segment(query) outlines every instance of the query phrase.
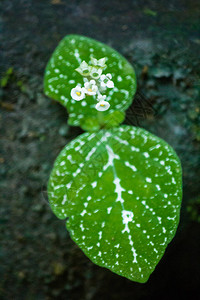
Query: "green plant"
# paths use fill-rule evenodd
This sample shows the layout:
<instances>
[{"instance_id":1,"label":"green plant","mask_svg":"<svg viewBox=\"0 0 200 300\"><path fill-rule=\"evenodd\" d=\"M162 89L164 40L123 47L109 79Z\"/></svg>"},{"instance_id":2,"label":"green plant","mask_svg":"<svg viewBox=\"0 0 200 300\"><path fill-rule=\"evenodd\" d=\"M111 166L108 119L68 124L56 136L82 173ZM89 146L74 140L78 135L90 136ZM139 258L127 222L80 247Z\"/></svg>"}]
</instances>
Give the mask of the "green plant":
<instances>
[{"instance_id":1,"label":"green plant","mask_svg":"<svg viewBox=\"0 0 200 300\"><path fill-rule=\"evenodd\" d=\"M167 246L174 236L179 222L182 193L182 175L180 162L175 152L166 142L143 129L126 125L118 126L124 119L124 112L130 105L136 90L136 82L135 73L131 65L118 53L106 45L85 37L74 35L69 35L63 39L53 54L47 66L45 74L45 93L66 107L69 114L69 124L81 127L89 132L84 133L65 146L57 158L48 183L48 194L51 207L56 216L61 219L66 219L66 226L72 238L93 262L131 280L139 282L146 282L164 253ZM96 103L95 94L87 98L77 99L85 102L80 102L72 99L71 92L77 85L84 84L82 75L89 73L79 74L80 69L76 70L83 61L94 63L94 59L107 58L107 72L111 74L113 83L112 88L104 91L106 96L103 100L109 101L109 107L104 111L95 110Z\"/></svg>"}]
</instances>

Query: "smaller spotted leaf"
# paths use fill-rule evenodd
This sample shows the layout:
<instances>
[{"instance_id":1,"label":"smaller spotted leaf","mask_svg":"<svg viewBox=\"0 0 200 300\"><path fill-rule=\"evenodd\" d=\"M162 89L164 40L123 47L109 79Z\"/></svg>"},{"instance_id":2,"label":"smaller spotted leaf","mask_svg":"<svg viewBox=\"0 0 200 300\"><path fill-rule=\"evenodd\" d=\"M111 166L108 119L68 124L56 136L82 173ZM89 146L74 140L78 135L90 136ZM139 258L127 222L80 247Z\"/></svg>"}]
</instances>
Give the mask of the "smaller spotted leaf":
<instances>
[{"instance_id":1,"label":"smaller spotted leaf","mask_svg":"<svg viewBox=\"0 0 200 300\"><path fill-rule=\"evenodd\" d=\"M52 209L58 218L67 220L67 227L72 238L92 261L100 266L105 267L118 274L138 282L146 282L163 255L167 246L174 236L179 222L180 209L182 194L182 177L180 161L172 148L163 140L142 129L126 125L108 130L102 130L97 133L86 133L81 135L66 146L57 158L49 180L48 189L49 200Z\"/></svg>"},{"instance_id":2,"label":"smaller spotted leaf","mask_svg":"<svg viewBox=\"0 0 200 300\"><path fill-rule=\"evenodd\" d=\"M133 97L136 91L136 79L134 70L127 60L116 51L108 46L102 43L87 37L76 35L68 35L61 41L50 59L45 71L44 88L46 95L60 102L63 106L67 108L69 115L68 121L71 126L81 126L84 130L93 131L97 131L101 128L109 128L120 124L123 120L123 118L115 119L115 121L107 122L113 118L111 118L112 114L117 111L123 113L123 114L133 101ZM110 102L110 107L107 111L101 112L97 111L95 107L96 103L96 96L88 96L84 99L80 101L77 101L72 98L70 94L72 88L73 88L78 84L84 85L83 78L77 71L75 71L82 61L90 62L91 57L100 58L107 57L107 67L104 72L111 74L114 84L114 88L105 90L106 100Z\"/></svg>"}]
</instances>

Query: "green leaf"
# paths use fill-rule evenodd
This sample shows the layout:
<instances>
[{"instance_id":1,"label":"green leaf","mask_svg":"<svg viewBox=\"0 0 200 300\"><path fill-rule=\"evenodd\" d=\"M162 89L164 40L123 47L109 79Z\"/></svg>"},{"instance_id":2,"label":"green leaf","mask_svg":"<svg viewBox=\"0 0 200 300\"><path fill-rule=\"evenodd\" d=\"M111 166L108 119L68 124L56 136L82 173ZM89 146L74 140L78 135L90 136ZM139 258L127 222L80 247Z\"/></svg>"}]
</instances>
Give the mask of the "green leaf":
<instances>
[{"instance_id":1,"label":"green leaf","mask_svg":"<svg viewBox=\"0 0 200 300\"><path fill-rule=\"evenodd\" d=\"M98 118L93 117L89 118L89 117L85 119L81 120L80 124L81 128L85 130L86 131L97 131L101 128L99 120L101 120L103 119L105 129L106 128L118 127L117 126L118 124L123 122L125 118L125 113L123 112L115 111L112 113L108 114L104 116L102 112L98 112ZM71 125L71 119L68 120L69 124Z\"/></svg>"},{"instance_id":2,"label":"green leaf","mask_svg":"<svg viewBox=\"0 0 200 300\"><path fill-rule=\"evenodd\" d=\"M6 72L5 74L0 81L0 86L3 88L7 86L9 81L12 77L13 73L13 67L10 67Z\"/></svg>"},{"instance_id":3,"label":"green leaf","mask_svg":"<svg viewBox=\"0 0 200 300\"><path fill-rule=\"evenodd\" d=\"M127 60L116 51L104 44L86 37L75 35L68 35L61 41L52 56L46 68L44 83L44 88L46 95L60 102L65 107L66 107L69 114L69 124L75 126L80 126L86 130L88 122L88 120L95 119L99 124L98 128L108 128L112 126L105 121L106 116L110 115L116 111L123 112L131 105L136 89L136 79L134 70ZM89 62L91 57L92 56L98 59L103 57L107 57L107 67L105 70L106 73L111 73L115 86L113 89L109 89L104 93L107 97L106 100L110 102L110 109L100 113L95 109L96 99L94 96L88 96L83 100L79 102L72 99L70 93L72 88L73 88L79 83L83 86L83 77L75 70L80 64L83 61ZM97 131L96 121L93 127L88 128L91 131ZM121 123L120 119L117 124Z\"/></svg>"},{"instance_id":4,"label":"green leaf","mask_svg":"<svg viewBox=\"0 0 200 300\"><path fill-rule=\"evenodd\" d=\"M147 15L150 15L154 17L157 16L157 12L147 8L142 11Z\"/></svg>"},{"instance_id":5,"label":"green leaf","mask_svg":"<svg viewBox=\"0 0 200 300\"><path fill-rule=\"evenodd\" d=\"M81 135L66 146L61 152L56 161L50 177L48 188L49 201L52 209L58 218L67 220L67 227L72 238L92 261L100 266L105 267L118 274L138 282L146 282L163 255L168 244L174 236L179 222L179 218L182 193L182 177L180 161L172 148L163 140L142 129L126 125L108 130L102 130L97 133L86 133Z\"/></svg>"}]
</instances>

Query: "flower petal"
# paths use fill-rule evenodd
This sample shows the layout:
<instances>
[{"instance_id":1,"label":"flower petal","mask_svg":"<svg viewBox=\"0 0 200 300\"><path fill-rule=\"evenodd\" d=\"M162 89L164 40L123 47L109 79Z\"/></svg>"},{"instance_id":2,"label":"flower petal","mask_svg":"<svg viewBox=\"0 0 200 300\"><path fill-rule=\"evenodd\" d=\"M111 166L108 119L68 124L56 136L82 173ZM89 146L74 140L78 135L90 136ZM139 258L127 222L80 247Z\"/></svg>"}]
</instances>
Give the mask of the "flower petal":
<instances>
[{"instance_id":1,"label":"flower petal","mask_svg":"<svg viewBox=\"0 0 200 300\"><path fill-rule=\"evenodd\" d=\"M103 100L103 101L98 102L95 107L98 111L105 111L109 109L110 105L108 102Z\"/></svg>"},{"instance_id":2,"label":"flower petal","mask_svg":"<svg viewBox=\"0 0 200 300\"><path fill-rule=\"evenodd\" d=\"M113 88L114 86L114 82L110 80L107 82L107 87L109 88Z\"/></svg>"}]
</instances>

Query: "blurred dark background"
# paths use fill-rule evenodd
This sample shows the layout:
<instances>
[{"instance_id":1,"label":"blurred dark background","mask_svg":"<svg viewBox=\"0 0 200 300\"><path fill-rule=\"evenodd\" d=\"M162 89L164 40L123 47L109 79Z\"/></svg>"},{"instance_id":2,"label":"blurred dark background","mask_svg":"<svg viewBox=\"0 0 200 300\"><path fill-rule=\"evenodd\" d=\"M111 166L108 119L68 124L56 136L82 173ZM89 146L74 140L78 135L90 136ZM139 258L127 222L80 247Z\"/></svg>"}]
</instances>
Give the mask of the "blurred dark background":
<instances>
[{"instance_id":1,"label":"blurred dark background","mask_svg":"<svg viewBox=\"0 0 200 300\"><path fill-rule=\"evenodd\" d=\"M199 299L200 271L200 191L199 186L200 166L200 68L199 64L200 42L200 0L187 1L183 0L160 1L100 0L0 0L0 177L1 198L0 231L1 246L0 251L0 299L28 300L35 299L95 300L126 299L142 300L153 299ZM164 256L145 285L132 282L94 264L87 258L70 238L65 228L65 223L55 217L48 206L46 188L49 175L55 159L65 144L82 132L79 128L68 127L66 110L58 104L43 95L43 77L45 67L54 49L64 36L71 33L80 34L94 38L111 46L124 55L135 68L138 81L138 91L134 102L127 112L126 123L142 127L163 138L176 150L182 162L184 191L180 225L175 237L168 247Z\"/></svg>"}]
</instances>

